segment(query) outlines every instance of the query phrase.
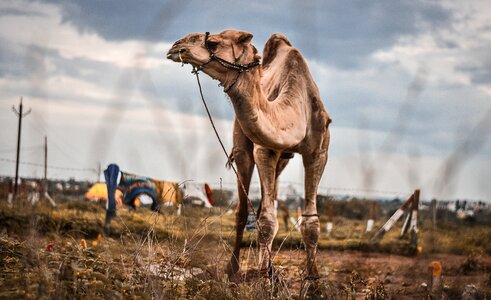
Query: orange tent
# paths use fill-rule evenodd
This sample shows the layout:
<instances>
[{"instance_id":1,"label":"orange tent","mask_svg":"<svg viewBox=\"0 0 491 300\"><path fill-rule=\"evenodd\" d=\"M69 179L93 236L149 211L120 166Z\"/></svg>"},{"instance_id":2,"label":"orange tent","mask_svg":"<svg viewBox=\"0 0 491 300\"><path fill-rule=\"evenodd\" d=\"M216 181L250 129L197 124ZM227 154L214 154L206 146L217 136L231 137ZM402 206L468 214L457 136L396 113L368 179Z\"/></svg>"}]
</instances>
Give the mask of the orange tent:
<instances>
[{"instance_id":1,"label":"orange tent","mask_svg":"<svg viewBox=\"0 0 491 300\"><path fill-rule=\"evenodd\" d=\"M86 193L85 196L86 199L94 201L106 200L106 202L108 198L107 187L105 183L94 183L96 184L92 185Z\"/></svg>"}]
</instances>

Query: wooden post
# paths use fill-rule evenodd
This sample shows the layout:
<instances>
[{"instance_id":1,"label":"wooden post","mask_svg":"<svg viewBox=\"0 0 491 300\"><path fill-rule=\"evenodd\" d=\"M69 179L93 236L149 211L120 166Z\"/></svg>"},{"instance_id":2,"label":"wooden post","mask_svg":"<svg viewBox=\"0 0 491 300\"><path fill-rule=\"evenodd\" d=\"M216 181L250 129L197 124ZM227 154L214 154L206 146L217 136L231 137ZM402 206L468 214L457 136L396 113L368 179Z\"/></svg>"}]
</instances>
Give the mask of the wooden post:
<instances>
[{"instance_id":1,"label":"wooden post","mask_svg":"<svg viewBox=\"0 0 491 300\"><path fill-rule=\"evenodd\" d=\"M401 231L401 237L405 236L408 231L408 229L411 233L411 235L417 233L417 221L419 206L419 202L420 190L418 189L414 191L411 205Z\"/></svg>"},{"instance_id":2,"label":"wooden post","mask_svg":"<svg viewBox=\"0 0 491 300\"><path fill-rule=\"evenodd\" d=\"M391 217L384 225L376 234L371 241L372 243L376 243L380 241L384 235L402 215L407 212L407 216L402 228L401 233L401 237L405 236L408 230L410 231L410 247L413 249L417 249L417 221L420 191L418 188L413 193L403 204Z\"/></svg>"},{"instance_id":3,"label":"wooden post","mask_svg":"<svg viewBox=\"0 0 491 300\"><path fill-rule=\"evenodd\" d=\"M334 210L334 206L332 203L328 203L327 206L327 222L326 226L327 236L329 237L332 231L333 227L333 220Z\"/></svg>"},{"instance_id":4,"label":"wooden post","mask_svg":"<svg viewBox=\"0 0 491 300\"><path fill-rule=\"evenodd\" d=\"M410 231L410 245L416 249L417 245L417 235L418 231L417 224L418 212L419 206L420 190L416 189L413 195L414 195L413 199L411 215L411 220L409 229Z\"/></svg>"},{"instance_id":5,"label":"wooden post","mask_svg":"<svg viewBox=\"0 0 491 300\"><path fill-rule=\"evenodd\" d=\"M391 228L399 219L406 211L411 204L413 203L414 193L401 205L401 206L391 217L376 234L372 239L372 242L375 243L380 241L388 230L392 229Z\"/></svg>"},{"instance_id":6,"label":"wooden post","mask_svg":"<svg viewBox=\"0 0 491 300\"><path fill-rule=\"evenodd\" d=\"M436 199L432 199L431 204L432 224L432 229L430 233L430 250L431 252L435 251L435 234L437 227L437 201Z\"/></svg>"},{"instance_id":7,"label":"wooden post","mask_svg":"<svg viewBox=\"0 0 491 300\"><path fill-rule=\"evenodd\" d=\"M437 224L437 200L435 199L434 198L431 202L432 220L433 229L436 230Z\"/></svg>"},{"instance_id":8,"label":"wooden post","mask_svg":"<svg viewBox=\"0 0 491 300\"><path fill-rule=\"evenodd\" d=\"M375 201L371 201L370 204L368 218L366 230L366 233L372 232L374 223L375 217L376 207L377 203Z\"/></svg>"},{"instance_id":9,"label":"wooden post","mask_svg":"<svg viewBox=\"0 0 491 300\"><path fill-rule=\"evenodd\" d=\"M409 210L407 214L406 213L406 217L402 227L400 237L404 237L406 234L408 230L409 226L410 220L412 217L412 210Z\"/></svg>"},{"instance_id":10,"label":"wooden post","mask_svg":"<svg viewBox=\"0 0 491 300\"><path fill-rule=\"evenodd\" d=\"M47 136L45 136L44 139L44 174L44 186L46 192L47 190L47 163L48 153L47 140Z\"/></svg>"},{"instance_id":11,"label":"wooden post","mask_svg":"<svg viewBox=\"0 0 491 300\"><path fill-rule=\"evenodd\" d=\"M44 198L48 200L53 207L57 207L56 203L50 195L49 196L48 189L48 181L47 177L48 161L48 153L47 136L45 136L44 151L44 177L42 190L42 194Z\"/></svg>"},{"instance_id":12,"label":"wooden post","mask_svg":"<svg viewBox=\"0 0 491 300\"><path fill-rule=\"evenodd\" d=\"M442 279L442 269L443 271L442 265L440 261L434 261L430 263L431 279L431 284L430 295L431 295L433 299L440 299L442 295L443 284Z\"/></svg>"},{"instance_id":13,"label":"wooden post","mask_svg":"<svg viewBox=\"0 0 491 300\"><path fill-rule=\"evenodd\" d=\"M418 188L414 193L412 208L412 216L410 226L410 230L416 231L417 232L418 231L417 226L417 222L419 206L420 191Z\"/></svg>"}]
</instances>

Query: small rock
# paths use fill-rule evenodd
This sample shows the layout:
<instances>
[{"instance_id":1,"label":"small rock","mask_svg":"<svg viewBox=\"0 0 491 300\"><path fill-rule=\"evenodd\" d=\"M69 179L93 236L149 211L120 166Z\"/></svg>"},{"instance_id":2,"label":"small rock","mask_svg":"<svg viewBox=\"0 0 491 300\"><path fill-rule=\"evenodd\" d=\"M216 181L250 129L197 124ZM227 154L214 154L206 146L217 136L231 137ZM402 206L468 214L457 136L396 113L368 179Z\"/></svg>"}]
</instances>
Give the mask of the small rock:
<instances>
[{"instance_id":1,"label":"small rock","mask_svg":"<svg viewBox=\"0 0 491 300\"><path fill-rule=\"evenodd\" d=\"M473 300L480 299L479 293L475 285L471 284L469 284L464 287L464 290L462 294L462 300Z\"/></svg>"},{"instance_id":2,"label":"small rock","mask_svg":"<svg viewBox=\"0 0 491 300\"><path fill-rule=\"evenodd\" d=\"M389 284L394 282L394 278L392 276L388 276L384 279L383 283L384 281L384 284Z\"/></svg>"},{"instance_id":3,"label":"small rock","mask_svg":"<svg viewBox=\"0 0 491 300\"><path fill-rule=\"evenodd\" d=\"M370 277L367 279L367 283L370 284L374 283L374 282L378 279L374 277Z\"/></svg>"}]
</instances>

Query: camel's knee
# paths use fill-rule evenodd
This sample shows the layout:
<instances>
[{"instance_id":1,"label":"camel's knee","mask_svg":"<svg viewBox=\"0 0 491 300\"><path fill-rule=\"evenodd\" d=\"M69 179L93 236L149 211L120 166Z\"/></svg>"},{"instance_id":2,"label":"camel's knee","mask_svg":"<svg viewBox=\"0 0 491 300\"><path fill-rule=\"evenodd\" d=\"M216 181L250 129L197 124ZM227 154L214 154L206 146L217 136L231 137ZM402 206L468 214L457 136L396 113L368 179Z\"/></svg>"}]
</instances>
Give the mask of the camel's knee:
<instances>
[{"instance_id":1,"label":"camel's knee","mask_svg":"<svg viewBox=\"0 0 491 300\"><path fill-rule=\"evenodd\" d=\"M320 232L320 225L318 217L304 217L303 219L302 217L301 227L301 231L304 242L307 248L316 247L319 238Z\"/></svg>"},{"instance_id":2,"label":"camel's knee","mask_svg":"<svg viewBox=\"0 0 491 300\"><path fill-rule=\"evenodd\" d=\"M247 165L253 164L253 157L252 150L250 149L245 149L237 147L233 147L231 156L236 163L236 164L241 165Z\"/></svg>"},{"instance_id":3,"label":"camel's knee","mask_svg":"<svg viewBox=\"0 0 491 300\"><path fill-rule=\"evenodd\" d=\"M259 242L261 246L270 246L278 230L278 222L276 218L273 213L263 213L259 218L257 222L258 226L258 236Z\"/></svg>"}]
</instances>

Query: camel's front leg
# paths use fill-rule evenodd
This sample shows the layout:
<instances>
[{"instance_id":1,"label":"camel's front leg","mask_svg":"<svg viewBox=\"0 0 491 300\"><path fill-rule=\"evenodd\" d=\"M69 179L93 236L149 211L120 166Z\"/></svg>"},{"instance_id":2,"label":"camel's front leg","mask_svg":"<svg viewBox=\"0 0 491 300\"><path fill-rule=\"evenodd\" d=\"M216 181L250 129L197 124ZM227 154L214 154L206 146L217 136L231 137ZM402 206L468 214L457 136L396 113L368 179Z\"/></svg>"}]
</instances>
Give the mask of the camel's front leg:
<instances>
[{"instance_id":1,"label":"camel's front leg","mask_svg":"<svg viewBox=\"0 0 491 300\"><path fill-rule=\"evenodd\" d=\"M311 154L303 155L303 161L305 169L305 206L301 223L301 231L307 254L306 266L307 268L307 277L311 279L315 279L319 277L316 265L316 258L318 239L320 232L320 228L319 219L317 213L316 201L318 185L322 175L327 159L327 147L325 150L316 152Z\"/></svg>"},{"instance_id":2,"label":"camel's front leg","mask_svg":"<svg viewBox=\"0 0 491 300\"><path fill-rule=\"evenodd\" d=\"M275 186L274 199L277 200L278 200L279 185L279 176L283 170L284 170L288 163L289 163L290 159L288 159L280 158L277 165L276 169L275 178Z\"/></svg>"},{"instance_id":3,"label":"camel's front leg","mask_svg":"<svg viewBox=\"0 0 491 300\"><path fill-rule=\"evenodd\" d=\"M234 122L234 146L232 150L238 173L237 184L239 200L237 204L236 219L236 236L233 253L230 261L227 267L227 272L229 276L234 276L240 269L240 249L243 237L244 228L247 222L247 218L249 213L249 206L248 195L250 183L254 167L253 144L243 133L237 121Z\"/></svg>"},{"instance_id":4,"label":"camel's front leg","mask_svg":"<svg viewBox=\"0 0 491 300\"><path fill-rule=\"evenodd\" d=\"M258 226L259 254L259 269L262 271L269 270L271 259L271 248L273 240L278 230L278 223L275 212L274 206L275 194L276 168L280 153L254 144L254 159L256 163L261 183L261 211L257 222Z\"/></svg>"}]
</instances>

